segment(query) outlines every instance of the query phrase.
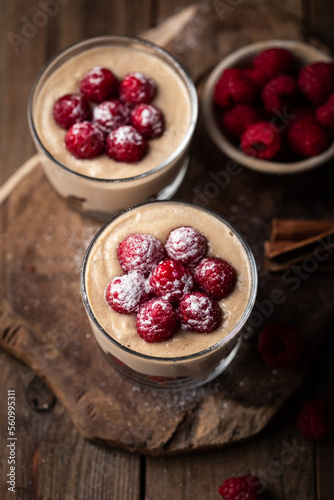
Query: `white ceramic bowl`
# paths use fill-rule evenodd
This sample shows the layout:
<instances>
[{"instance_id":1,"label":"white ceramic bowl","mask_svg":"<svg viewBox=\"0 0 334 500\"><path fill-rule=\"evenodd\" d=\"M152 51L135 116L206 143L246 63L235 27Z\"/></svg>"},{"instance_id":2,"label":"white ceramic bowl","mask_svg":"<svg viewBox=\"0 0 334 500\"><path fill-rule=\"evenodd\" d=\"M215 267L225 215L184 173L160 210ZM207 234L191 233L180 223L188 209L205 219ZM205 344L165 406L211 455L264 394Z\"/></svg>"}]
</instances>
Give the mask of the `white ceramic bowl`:
<instances>
[{"instance_id":1,"label":"white ceramic bowl","mask_svg":"<svg viewBox=\"0 0 334 500\"><path fill-rule=\"evenodd\" d=\"M298 41L282 40L267 40L245 46L232 53L222 60L214 69L209 76L204 86L201 101L201 108L208 133L218 148L225 154L239 164L248 168L258 171L271 174L290 174L300 172L314 168L324 163L334 155L334 142L322 153L316 156L293 162L280 162L263 160L246 155L232 143L230 139L226 136L218 125L214 114L213 103L213 94L215 86L223 70L232 67L242 68L250 65L255 56L260 52L268 48L277 47L288 49L292 52L297 62L301 67L317 61L322 61L327 62L333 60L330 56L315 47Z\"/></svg>"}]
</instances>

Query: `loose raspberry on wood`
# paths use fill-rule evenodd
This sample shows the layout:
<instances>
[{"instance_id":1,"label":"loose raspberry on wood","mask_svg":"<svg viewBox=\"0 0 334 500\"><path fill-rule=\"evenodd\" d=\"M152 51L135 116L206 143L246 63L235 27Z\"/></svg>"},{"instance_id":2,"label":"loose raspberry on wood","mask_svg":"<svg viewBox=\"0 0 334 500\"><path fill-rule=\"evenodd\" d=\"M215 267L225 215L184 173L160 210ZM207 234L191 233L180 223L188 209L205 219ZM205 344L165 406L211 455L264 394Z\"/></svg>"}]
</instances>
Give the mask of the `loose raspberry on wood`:
<instances>
[{"instance_id":1,"label":"loose raspberry on wood","mask_svg":"<svg viewBox=\"0 0 334 500\"><path fill-rule=\"evenodd\" d=\"M218 489L219 494L223 497L224 500L261 500L262 496L258 491L263 491L263 487L258 477L254 475L248 474L247 475L225 479L222 485Z\"/></svg>"},{"instance_id":2,"label":"loose raspberry on wood","mask_svg":"<svg viewBox=\"0 0 334 500\"><path fill-rule=\"evenodd\" d=\"M331 436L333 432L333 427L334 411L332 403L328 399L319 397L306 402L301 408L297 418L297 426L302 434L309 439L318 440L325 439Z\"/></svg>"},{"instance_id":3,"label":"loose raspberry on wood","mask_svg":"<svg viewBox=\"0 0 334 500\"><path fill-rule=\"evenodd\" d=\"M302 334L298 328L284 323L273 323L265 327L259 336L258 349L264 360L269 366L276 368L283 368L293 366L299 362L305 354L306 350L306 343Z\"/></svg>"}]
</instances>

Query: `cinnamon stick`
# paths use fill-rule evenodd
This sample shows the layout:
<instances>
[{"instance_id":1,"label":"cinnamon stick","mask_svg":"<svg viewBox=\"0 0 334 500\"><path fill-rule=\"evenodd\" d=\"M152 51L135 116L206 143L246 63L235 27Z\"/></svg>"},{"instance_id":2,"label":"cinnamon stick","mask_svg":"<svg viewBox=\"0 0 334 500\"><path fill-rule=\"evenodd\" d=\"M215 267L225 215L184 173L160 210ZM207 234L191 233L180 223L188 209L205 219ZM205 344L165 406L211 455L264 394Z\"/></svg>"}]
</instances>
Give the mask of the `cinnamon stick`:
<instances>
[{"instance_id":1,"label":"cinnamon stick","mask_svg":"<svg viewBox=\"0 0 334 500\"><path fill-rule=\"evenodd\" d=\"M281 271L290 267L294 264L301 262L309 257L313 257L318 260L319 266L319 270L334 271L334 221L298 220L273 219L271 229L270 240L265 242L265 269L272 271Z\"/></svg>"}]
</instances>

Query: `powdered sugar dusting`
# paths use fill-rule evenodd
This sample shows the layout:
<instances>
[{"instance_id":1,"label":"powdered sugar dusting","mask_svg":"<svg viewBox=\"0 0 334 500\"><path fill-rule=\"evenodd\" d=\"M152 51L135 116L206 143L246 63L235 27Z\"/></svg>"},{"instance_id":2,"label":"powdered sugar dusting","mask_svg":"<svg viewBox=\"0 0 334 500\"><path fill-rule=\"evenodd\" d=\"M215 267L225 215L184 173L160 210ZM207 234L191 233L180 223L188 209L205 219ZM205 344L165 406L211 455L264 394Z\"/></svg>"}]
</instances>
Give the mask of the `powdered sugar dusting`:
<instances>
[{"instance_id":1,"label":"powdered sugar dusting","mask_svg":"<svg viewBox=\"0 0 334 500\"><path fill-rule=\"evenodd\" d=\"M164 130L164 116L160 109L156 107L149 104L138 104L132 112L131 121L132 124L145 138L150 139L160 137Z\"/></svg>"},{"instance_id":2,"label":"powdered sugar dusting","mask_svg":"<svg viewBox=\"0 0 334 500\"><path fill-rule=\"evenodd\" d=\"M137 312L146 295L146 286L144 278L139 272L134 271L122 276L115 277L109 284L105 293L106 299L109 305L115 310L122 313L129 314Z\"/></svg>"},{"instance_id":3,"label":"powdered sugar dusting","mask_svg":"<svg viewBox=\"0 0 334 500\"><path fill-rule=\"evenodd\" d=\"M102 103L101 104L101 105L95 107L93 113L94 120L98 121L100 120L104 121L104 122L113 118L113 111L116 107L115 103L111 102L110 100L108 106L106 106L106 102Z\"/></svg>"},{"instance_id":4,"label":"powdered sugar dusting","mask_svg":"<svg viewBox=\"0 0 334 500\"><path fill-rule=\"evenodd\" d=\"M178 309L178 314L182 329L185 330L199 332L206 332L208 333L216 329L219 325L221 313L218 305L206 296L197 292L197 293L186 295L183 300L182 300Z\"/></svg>"},{"instance_id":5,"label":"powdered sugar dusting","mask_svg":"<svg viewBox=\"0 0 334 500\"><path fill-rule=\"evenodd\" d=\"M136 325L138 334L145 340L149 342L158 342L169 339L173 334L177 327L177 318L174 310L171 304L164 300L157 298L159 299L153 299L146 303L140 310L137 317Z\"/></svg>"},{"instance_id":6,"label":"powdered sugar dusting","mask_svg":"<svg viewBox=\"0 0 334 500\"><path fill-rule=\"evenodd\" d=\"M120 88L120 96L121 100L125 102L129 102L133 104L145 102L150 102L154 96L156 92L156 85L154 81L147 75L139 71L133 71L126 75L121 83Z\"/></svg>"},{"instance_id":7,"label":"powdered sugar dusting","mask_svg":"<svg viewBox=\"0 0 334 500\"><path fill-rule=\"evenodd\" d=\"M188 265L195 265L205 254L207 246L206 238L195 229L184 225L183 227L177 228L172 231L169 236L166 243L166 251L171 258L178 260Z\"/></svg>"},{"instance_id":8,"label":"powdered sugar dusting","mask_svg":"<svg viewBox=\"0 0 334 500\"><path fill-rule=\"evenodd\" d=\"M106 70L101 66L96 66L87 72L84 78L89 78L89 80L92 84L97 85L98 85L102 82L105 77L104 73Z\"/></svg>"},{"instance_id":9,"label":"powdered sugar dusting","mask_svg":"<svg viewBox=\"0 0 334 500\"><path fill-rule=\"evenodd\" d=\"M105 101L96 106L93 111L93 120L97 122L106 133L110 132L119 126L124 125L129 123L130 119L130 111L128 107L116 99L112 100Z\"/></svg>"},{"instance_id":10,"label":"powdered sugar dusting","mask_svg":"<svg viewBox=\"0 0 334 500\"><path fill-rule=\"evenodd\" d=\"M151 85L155 85L154 84L153 80L142 72L138 71L136 71L131 73L128 75L134 77L138 80L144 85L148 83Z\"/></svg>"},{"instance_id":11,"label":"powdered sugar dusting","mask_svg":"<svg viewBox=\"0 0 334 500\"><path fill-rule=\"evenodd\" d=\"M145 126L151 126L155 132L156 132L162 128L161 116L161 112L156 108L150 105L146 105L144 109L142 110L141 115L142 125Z\"/></svg>"},{"instance_id":12,"label":"powdered sugar dusting","mask_svg":"<svg viewBox=\"0 0 334 500\"><path fill-rule=\"evenodd\" d=\"M183 264L177 261L169 260L165 260L158 265L153 271L150 278L150 284L156 295L163 298L168 301L180 300L184 294L190 293L194 287L194 280L189 270L183 266Z\"/></svg>"},{"instance_id":13,"label":"powdered sugar dusting","mask_svg":"<svg viewBox=\"0 0 334 500\"><path fill-rule=\"evenodd\" d=\"M134 270L139 270L144 273L147 273L163 259L164 253L164 249L162 243L151 235L147 234L134 233L130 235L124 240L120 244L118 248L118 256L121 266L125 271Z\"/></svg>"},{"instance_id":14,"label":"powdered sugar dusting","mask_svg":"<svg viewBox=\"0 0 334 500\"><path fill-rule=\"evenodd\" d=\"M124 125L119 127L113 132L112 131L112 136L115 144L124 144L129 142L136 145L139 145L143 143L143 138L132 126L128 125Z\"/></svg>"}]
</instances>

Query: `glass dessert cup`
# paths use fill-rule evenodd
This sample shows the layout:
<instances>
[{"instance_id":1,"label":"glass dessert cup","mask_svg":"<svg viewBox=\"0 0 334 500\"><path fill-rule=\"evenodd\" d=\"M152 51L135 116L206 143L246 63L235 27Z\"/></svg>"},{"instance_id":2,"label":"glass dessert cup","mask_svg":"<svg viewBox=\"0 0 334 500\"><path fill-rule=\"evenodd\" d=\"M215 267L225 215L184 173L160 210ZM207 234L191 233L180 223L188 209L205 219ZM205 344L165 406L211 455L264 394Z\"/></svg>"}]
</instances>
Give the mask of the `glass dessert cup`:
<instances>
[{"instance_id":1,"label":"glass dessert cup","mask_svg":"<svg viewBox=\"0 0 334 500\"><path fill-rule=\"evenodd\" d=\"M78 42L63 50L48 62L37 77L31 92L28 107L28 118L30 130L42 163L46 176L58 194L72 206L91 216L107 220L113 215L129 207L150 200L164 200L172 197L182 182L188 166L190 142L197 122L198 106L196 90L189 76L175 58L163 49L152 43L135 37L111 35L92 38ZM172 124L173 130L168 138L179 133L175 147L164 157L152 158L145 171L139 170L138 174L119 175L115 178L107 178L103 175L90 175L88 165L91 160L78 160L88 168L73 169L76 160L69 166L69 161L60 160L47 142L42 138L47 128L40 118L44 102L44 93L51 82L59 80L59 72L80 58L99 50L110 50L111 55L113 50L128 50L132 59L136 62L136 54L140 54L145 69L145 57L149 58L153 74L149 75L157 81L158 87L168 80L167 75L172 74L182 90L182 97L189 111L185 128L182 132L178 122ZM65 88L59 96L75 91ZM172 91L170 99L174 104L174 95ZM52 105L48 111L51 121ZM139 163L132 167L134 174ZM137 68L129 67L128 72ZM115 71L117 76L117 68L109 68ZM167 123L165 134L169 132ZM169 103L166 108L172 108Z\"/></svg>"},{"instance_id":2,"label":"glass dessert cup","mask_svg":"<svg viewBox=\"0 0 334 500\"><path fill-rule=\"evenodd\" d=\"M198 387L214 379L226 369L233 359L240 345L242 334L242 330L254 306L257 290L257 274L255 261L249 246L241 234L227 221L220 215L208 209L190 203L170 201L162 202L157 201L142 204L127 210L112 219L95 235L86 252L83 263L81 275L81 290L83 302L94 335L99 345L110 363L125 378L145 387L174 390L190 389ZM91 284L93 278L95 261L101 259L101 254L97 253L104 243L104 237L117 232L117 225L124 225L124 220L137 214L144 210L151 214L152 210L160 209L163 215L161 221L162 225L166 225L167 211L171 207L183 212L188 209L211 218L235 239L244 259L248 274L245 287L247 295L244 295L242 306L235 308L239 311L231 327L227 326L223 337L218 336L212 345L186 355L174 355L174 351L168 357L146 354L152 344L146 342L138 337L139 341L146 344L145 353L127 346L128 341L120 342L100 323L105 323L98 316L94 302ZM210 334L191 334L197 336L205 335L210 345ZM106 302L103 307L110 309ZM112 251L109 244L108 252ZM126 322L122 328L126 329ZM117 249L113 247L115 254ZM165 344L160 342L154 344Z\"/></svg>"}]
</instances>

